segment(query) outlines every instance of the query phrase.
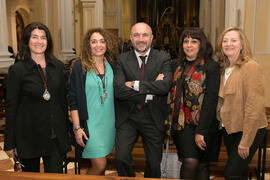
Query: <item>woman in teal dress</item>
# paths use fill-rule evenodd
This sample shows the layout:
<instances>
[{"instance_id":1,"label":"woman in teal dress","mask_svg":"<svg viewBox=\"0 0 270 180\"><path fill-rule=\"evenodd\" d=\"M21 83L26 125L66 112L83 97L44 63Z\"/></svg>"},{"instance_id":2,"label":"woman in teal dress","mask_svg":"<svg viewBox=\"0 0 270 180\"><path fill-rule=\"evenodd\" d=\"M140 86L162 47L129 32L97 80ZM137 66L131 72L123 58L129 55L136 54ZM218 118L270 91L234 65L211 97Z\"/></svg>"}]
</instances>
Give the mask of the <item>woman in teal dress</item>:
<instances>
[{"instance_id":1,"label":"woman in teal dress","mask_svg":"<svg viewBox=\"0 0 270 180\"><path fill-rule=\"evenodd\" d=\"M115 121L114 102L113 79L113 73L114 61L117 54L117 44L112 35L102 28L95 28L88 31L84 37L82 50L80 60L75 61L70 77L69 88L69 93L71 116L73 124L73 130L75 135L76 145L76 156L79 161L81 158L86 159L90 159L91 165L87 170L87 174L98 175L104 175L106 166L106 156L112 152L114 146L115 136Z\"/></svg>"}]
</instances>

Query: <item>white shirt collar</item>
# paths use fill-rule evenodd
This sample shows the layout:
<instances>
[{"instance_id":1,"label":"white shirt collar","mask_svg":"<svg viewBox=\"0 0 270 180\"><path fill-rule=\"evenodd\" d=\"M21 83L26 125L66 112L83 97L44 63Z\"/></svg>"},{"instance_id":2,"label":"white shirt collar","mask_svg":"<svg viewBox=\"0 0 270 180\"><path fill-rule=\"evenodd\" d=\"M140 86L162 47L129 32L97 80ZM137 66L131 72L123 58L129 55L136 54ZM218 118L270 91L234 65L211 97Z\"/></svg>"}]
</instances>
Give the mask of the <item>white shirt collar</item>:
<instances>
[{"instance_id":1,"label":"white shirt collar","mask_svg":"<svg viewBox=\"0 0 270 180\"><path fill-rule=\"evenodd\" d=\"M147 52L143 55L142 55L135 50L134 51L138 61L139 65L140 67L142 62L139 56L147 56L145 60L145 65L147 63L151 48L149 48Z\"/></svg>"}]
</instances>

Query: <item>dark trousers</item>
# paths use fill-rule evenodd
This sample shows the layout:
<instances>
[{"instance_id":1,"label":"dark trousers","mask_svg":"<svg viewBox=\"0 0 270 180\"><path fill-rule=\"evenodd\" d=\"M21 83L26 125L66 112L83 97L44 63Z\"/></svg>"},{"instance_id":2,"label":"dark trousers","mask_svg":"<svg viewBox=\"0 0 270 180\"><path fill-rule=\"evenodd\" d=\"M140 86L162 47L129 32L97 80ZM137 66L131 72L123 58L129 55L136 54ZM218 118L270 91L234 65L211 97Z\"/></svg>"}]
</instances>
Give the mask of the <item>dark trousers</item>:
<instances>
[{"instance_id":1,"label":"dark trousers","mask_svg":"<svg viewBox=\"0 0 270 180\"><path fill-rule=\"evenodd\" d=\"M42 156L44 167L44 172L51 173L63 173L63 166L64 154L60 153L58 143L57 145L57 140L55 139L52 144L50 156ZM22 166L22 171L25 172L40 172L40 157L36 157L38 158L24 159L20 159L20 163L24 166Z\"/></svg>"},{"instance_id":2,"label":"dark trousers","mask_svg":"<svg viewBox=\"0 0 270 180\"><path fill-rule=\"evenodd\" d=\"M241 140L242 136L242 132L235 133L231 134L227 134L226 130L223 127L224 137L224 141L228 154L228 158L226 166L224 171L226 180L243 180L248 178L248 165L252 159L256 151L261 144L262 144L264 136L265 136L266 130L265 128L259 129L258 130L254 140L249 150L249 154L248 158L244 159L241 158L238 153L238 146Z\"/></svg>"},{"instance_id":3,"label":"dark trousers","mask_svg":"<svg viewBox=\"0 0 270 180\"><path fill-rule=\"evenodd\" d=\"M116 149L116 153L115 158L117 167L118 175L121 176L131 177L135 177L135 173L133 167L134 164L131 153L136 142L139 136L141 136L146 157L146 165L144 175L144 177L155 178L160 178L161 175L160 166L162 155L162 149L164 134L164 132L158 130L154 123L150 113L149 112L148 108L144 107L144 108L134 114L128 119L118 128L116 130L116 143L115 145Z\"/></svg>"}]
</instances>

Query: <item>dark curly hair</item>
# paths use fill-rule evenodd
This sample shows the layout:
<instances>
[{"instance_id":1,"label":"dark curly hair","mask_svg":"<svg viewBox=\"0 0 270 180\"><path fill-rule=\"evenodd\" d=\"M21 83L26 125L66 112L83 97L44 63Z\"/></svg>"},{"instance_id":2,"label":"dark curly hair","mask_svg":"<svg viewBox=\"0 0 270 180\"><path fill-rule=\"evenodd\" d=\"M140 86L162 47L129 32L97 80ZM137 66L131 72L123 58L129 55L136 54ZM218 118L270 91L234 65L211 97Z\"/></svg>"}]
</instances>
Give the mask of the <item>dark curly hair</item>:
<instances>
[{"instance_id":1,"label":"dark curly hair","mask_svg":"<svg viewBox=\"0 0 270 180\"><path fill-rule=\"evenodd\" d=\"M95 62L93 61L91 52L89 44L90 44L90 39L93 33L98 33L102 35L103 36L106 43L106 49L105 56L108 61L113 68L115 65L115 61L116 57L118 54L118 49L117 38L112 34L106 30L102 28L95 28L93 29L89 29L85 35L83 41L80 57L83 71L85 72L95 68Z\"/></svg>"}]
</instances>

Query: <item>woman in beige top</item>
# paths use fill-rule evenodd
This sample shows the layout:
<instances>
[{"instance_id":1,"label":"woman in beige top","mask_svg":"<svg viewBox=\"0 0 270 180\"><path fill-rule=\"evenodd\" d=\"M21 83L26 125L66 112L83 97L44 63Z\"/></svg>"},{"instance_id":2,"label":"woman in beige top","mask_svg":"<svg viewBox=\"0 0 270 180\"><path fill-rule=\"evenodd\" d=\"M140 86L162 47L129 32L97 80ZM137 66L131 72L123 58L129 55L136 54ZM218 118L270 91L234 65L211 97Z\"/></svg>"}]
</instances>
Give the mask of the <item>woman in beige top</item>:
<instances>
[{"instance_id":1,"label":"woman in beige top","mask_svg":"<svg viewBox=\"0 0 270 180\"><path fill-rule=\"evenodd\" d=\"M216 47L216 55L221 68L221 77L219 95L219 100L217 110L217 115L222 124L224 133L224 139L228 155L228 160L225 169L225 179L243 179L247 178L248 172L248 165L257 149L260 144L261 144L266 131L267 121L266 121L264 105L264 76L261 68L257 62L253 59L250 47L247 39L243 31L237 27L230 27L222 32L218 40Z\"/></svg>"}]
</instances>

